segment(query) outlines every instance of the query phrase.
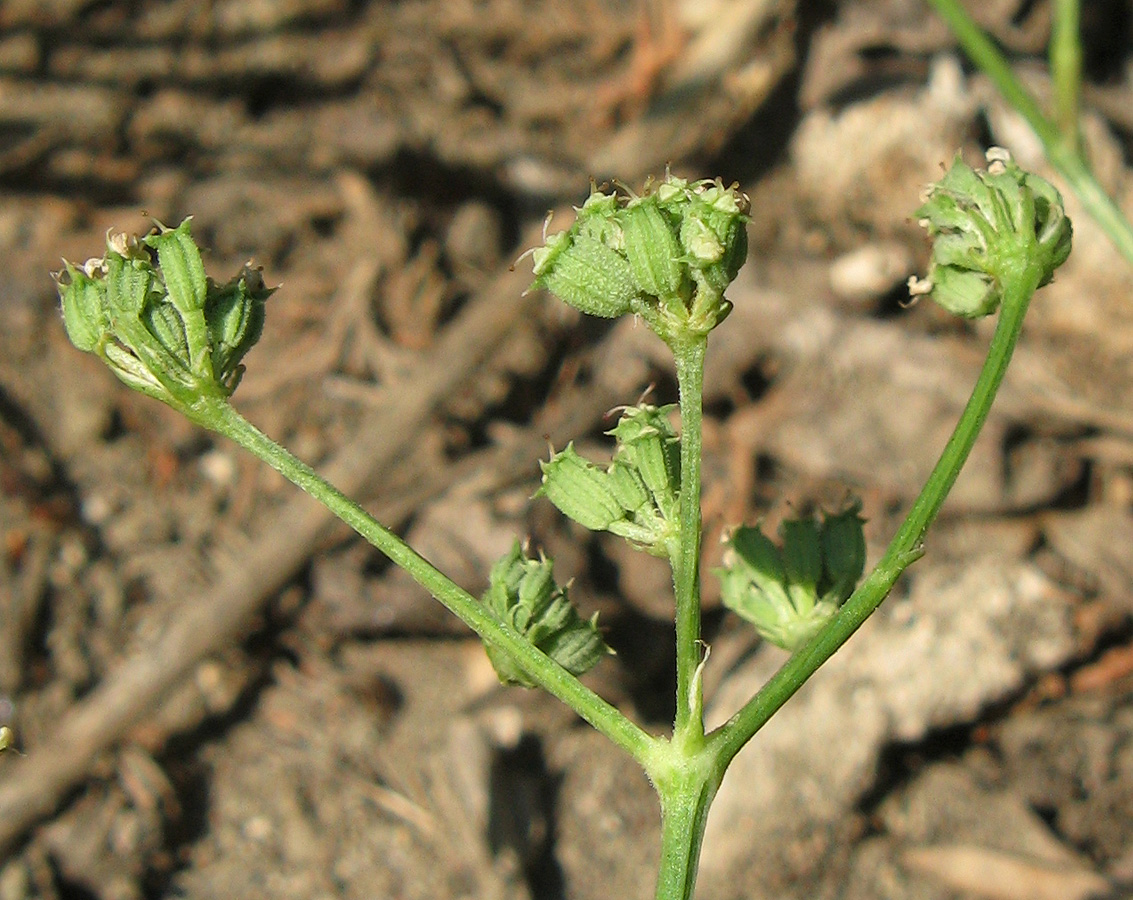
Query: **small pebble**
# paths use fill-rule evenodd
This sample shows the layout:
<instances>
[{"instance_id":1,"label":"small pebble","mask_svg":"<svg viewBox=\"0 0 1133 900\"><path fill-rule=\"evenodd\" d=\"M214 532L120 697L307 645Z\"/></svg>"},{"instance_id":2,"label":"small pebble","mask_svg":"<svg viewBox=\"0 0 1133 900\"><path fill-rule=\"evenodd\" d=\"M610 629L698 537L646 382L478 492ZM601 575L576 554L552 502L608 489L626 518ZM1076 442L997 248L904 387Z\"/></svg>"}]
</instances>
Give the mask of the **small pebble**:
<instances>
[{"instance_id":1,"label":"small pebble","mask_svg":"<svg viewBox=\"0 0 1133 900\"><path fill-rule=\"evenodd\" d=\"M829 282L832 290L843 299L858 301L877 298L887 293L904 280L912 269L913 265L910 253L904 245L896 242L882 242L861 247L840 256L831 263L829 271Z\"/></svg>"}]
</instances>

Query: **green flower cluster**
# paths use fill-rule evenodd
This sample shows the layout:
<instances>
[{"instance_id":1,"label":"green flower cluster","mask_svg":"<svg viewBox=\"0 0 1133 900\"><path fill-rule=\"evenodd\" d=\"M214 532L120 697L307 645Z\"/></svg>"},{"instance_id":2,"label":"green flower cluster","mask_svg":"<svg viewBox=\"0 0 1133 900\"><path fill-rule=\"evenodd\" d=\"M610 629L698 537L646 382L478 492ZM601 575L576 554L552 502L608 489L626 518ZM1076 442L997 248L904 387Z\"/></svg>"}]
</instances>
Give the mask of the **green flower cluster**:
<instances>
[{"instance_id":1,"label":"green flower cluster","mask_svg":"<svg viewBox=\"0 0 1133 900\"><path fill-rule=\"evenodd\" d=\"M594 667L603 657L612 653L597 630L597 614L589 620L582 619L569 600L566 588L557 586L553 578L553 563L545 558L526 559L517 541L510 552L492 567L488 587L481 601L506 624L523 636L533 645L572 674L580 675ZM487 654L502 683L530 687L537 686L508 656L495 650L491 644L485 643Z\"/></svg>"},{"instance_id":2,"label":"green flower cluster","mask_svg":"<svg viewBox=\"0 0 1133 900\"><path fill-rule=\"evenodd\" d=\"M926 201L915 213L934 241L928 278L909 280L911 295L927 294L951 313L970 318L981 317L996 312L1001 301L1003 279L1015 277L1022 262L1042 267L1037 287L1047 284L1071 252L1072 230L1059 193L1047 180L1019 168L1005 149L992 147L987 151L988 171L974 171L958 155L943 179L929 187Z\"/></svg>"},{"instance_id":3,"label":"green flower cluster","mask_svg":"<svg viewBox=\"0 0 1133 900\"><path fill-rule=\"evenodd\" d=\"M648 185L644 196L624 196L593 189L569 230L546 237L544 246L533 250L534 287L544 288L582 312L607 318L637 312L665 338L677 321L707 334L730 310L722 295L746 259L749 200L735 186L724 187L720 180L691 182L668 174L660 184Z\"/></svg>"},{"instance_id":4,"label":"green flower cluster","mask_svg":"<svg viewBox=\"0 0 1133 900\"><path fill-rule=\"evenodd\" d=\"M123 382L148 395L183 409L199 393L228 397L235 390L243 371L241 360L260 337L264 320L264 302L273 291L265 287L260 270L247 265L228 282L218 285L206 276L199 250L191 237L188 217L175 229L163 228L141 240L124 234L108 234L106 255L76 266L64 260L64 269L54 275L61 300L64 323L72 343L79 349L99 355Z\"/></svg>"},{"instance_id":5,"label":"green flower cluster","mask_svg":"<svg viewBox=\"0 0 1133 900\"><path fill-rule=\"evenodd\" d=\"M855 503L841 513L824 516L820 521L813 517L785 520L778 529L784 544L781 549L757 527L740 527L730 536L724 566L715 572L721 580L723 604L754 625L759 634L773 644L794 651L815 636L851 594L864 570L866 552L859 504Z\"/></svg>"},{"instance_id":6,"label":"green flower cluster","mask_svg":"<svg viewBox=\"0 0 1133 900\"><path fill-rule=\"evenodd\" d=\"M592 530L613 532L654 555L669 556L674 552L679 529L680 450L678 437L669 419L675 405L656 407L643 404L625 409L617 425L608 433L615 437L616 447L611 464L605 469L580 457L571 444L541 465L543 476L539 494L545 496L565 515Z\"/></svg>"}]
</instances>

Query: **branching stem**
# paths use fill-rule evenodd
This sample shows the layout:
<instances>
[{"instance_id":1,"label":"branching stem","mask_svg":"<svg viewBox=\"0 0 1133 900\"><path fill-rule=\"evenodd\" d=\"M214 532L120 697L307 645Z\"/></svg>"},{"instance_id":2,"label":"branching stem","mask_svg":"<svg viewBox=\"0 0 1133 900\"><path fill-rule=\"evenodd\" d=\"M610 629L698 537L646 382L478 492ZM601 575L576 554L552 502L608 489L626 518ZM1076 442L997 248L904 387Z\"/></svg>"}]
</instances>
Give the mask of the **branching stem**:
<instances>
[{"instance_id":1,"label":"branching stem","mask_svg":"<svg viewBox=\"0 0 1133 900\"><path fill-rule=\"evenodd\" d=\"M879 606L903 571L921 555L924 536L948 495L983 426L1018 341L1027 307L1042 275L1038 265L1024 265L1020 275L1005 287L999 317L984 365L965 409L929 478L881 560L825 628L791 658L737 714L709 736L709 745L729 761L791 696L826 662Z\"/></svg>"},{"instance_id":2,"label":"branching stem","mask_svg":"<svg viewBox=\"0 0 1133 900\"><path fill-rule=\"evenodd\" d=\"M258 430L225 401L217 400L195 410L196 420L240 444L318 500L409 575L488 643L509 655L540 686L564 702L600 732L643 764L654 755L657 741L517 633L506 627L475 598L442 573L361 507L327 482L310 467Z\"/></svg>"}]
</instances>

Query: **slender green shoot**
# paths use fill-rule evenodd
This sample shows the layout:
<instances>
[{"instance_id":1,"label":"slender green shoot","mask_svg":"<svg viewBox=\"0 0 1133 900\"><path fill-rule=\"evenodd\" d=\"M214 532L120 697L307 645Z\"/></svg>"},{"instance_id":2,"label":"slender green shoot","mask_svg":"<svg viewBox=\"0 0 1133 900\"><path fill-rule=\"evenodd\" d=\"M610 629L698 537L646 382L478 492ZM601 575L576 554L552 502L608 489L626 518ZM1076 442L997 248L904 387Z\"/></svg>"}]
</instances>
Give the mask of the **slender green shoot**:
<instances>
[{"instance_id":1,"label":"slender green shoot","mask_svg":"<svg viewBox=\"0 0 1133 900\"><path fill-rule=\"evenodd\" d=\"M1045 115L1038 103L1014 74L1008 61L992 41L971 18L958 0L928 0L949 26L970 58L989 78L1007 101L1023 116L1039 139L1051 164L1066 181L1087 212L1100 226L1127 261L1133 264L1133 227L1118 205L1105 193L1075 141L1067 142L1068 125L1061 127ZM1070 77L1062 61L1065 49L1057 51L1060 84L1055 87L1062 99L1073 92L1064 82ZM1077 35L1061 24L1059 43L1067 43ZM1058 10L1058 18L1063 21L1064 11ZM1064 98L1060 105L1069 106ZM1060 115L1070 115L1065 109Z\"/></svg>"}]
</instances>

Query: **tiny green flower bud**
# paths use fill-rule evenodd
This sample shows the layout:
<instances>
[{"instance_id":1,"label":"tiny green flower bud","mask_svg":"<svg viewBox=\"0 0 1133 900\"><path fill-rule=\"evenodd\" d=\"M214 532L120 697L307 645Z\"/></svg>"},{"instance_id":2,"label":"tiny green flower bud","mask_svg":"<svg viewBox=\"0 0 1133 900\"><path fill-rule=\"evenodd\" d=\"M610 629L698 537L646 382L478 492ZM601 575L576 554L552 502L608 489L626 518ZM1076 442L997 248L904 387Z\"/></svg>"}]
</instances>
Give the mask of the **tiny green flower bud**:
<instances>
[{"instance_id":1,"label":"tiny green flower bud","mask_svg":"<svg viewBox=\"0 0 1133 900\"><path fill-rule=\"evenodd\" d=\"M602 639L597 627L597 615L587 621L580 617L568 598L566 588L557 586L553 580L552 562L544 558L526 560L517 541L509 553L496 563L491 570L488 588L481 600L499 619L572 674L583 674L612 652ZM534 682L507 655L486 644L488 656L502 683L534 687Z\"/></svg>"},{"instance_id":2,"label":"tiny green flower bud","mask_svg":"<svg viewBox=\"0 0 1133 900\"><path fill-rule=\"evenodd\" d=\"M681 264L682 253L673 227L654 194L631 201L622 212L621 220L624 233L626 254L637 286L641 293L661 298L680 294L686 274ZM686 293L692 285L684 285Z\"/></svg>"},{"instance_id":3,"label":"tiny green flower bud","mask_svg":"<svg viewBox=\"0 0 1133 900\"><path fill-rule=\"evenodd\" d=\"M577 209L577 233L582 236L590 237L609 247L620 254L625 254L625 239L621 224L618 220L619 198L615 193L606 194L594 188L581 209Z\"/></svg>"},{"instance_id":4,"label":"tiny green flower bud","mask_svg":"<svg viewBox=\"0 0 1133 900\"><path fill-rule=\"evenodd\" d=\"M724 255L724 245L716 234L707 223L700 218L690 215L683 220L681 227L681 243L694 264L701 266L719 261Z\"/></svg>"},{"instance_id":5,"label":"tiny green flower bud","mask_svg":"<svg viewBox=\"0 0 1133 900\"><path fill-rule=\"evenodd\" d=\"M597 466L578 455L569 443L564 450L553 455L549 461L540 464L543 475L542 485L536 494L546 496L562 513L590 530L605 530L624 516L625 511L611 485L608 475Z\"/></svg>"},{"instance_id":6,"label":"tiny green flower bud","mask_svg":"<svg viewBox=\"0 0 1133 900\"><path fill-rule=\"evenodd\" d=\"M9 726L0 726L0 753L12 747L14 743L14 733Z\"/></svg>"},{"instance_id":7,"label":"tiny green flower bud","mask_svg":"<svg viewBox=\"0 0 1133 900\"><path fill-rule=\"evenodd\" d=\"M928 189L926 202L915 213L934 241L933 254L927 279L910 279L910 290L913 295L927 293L948 311L969 318L984 316L997 310L1002 298L1004 280L1019 277L1021 266L1040 265L1038 287L1050 282L1056 268L1066 260L1071 249L1072 231L1058 191L1042 178L1019 168L1003 148L990 148L987 154L989 165L986 172L976 172L958 156L944 177Z\"/></svg>"},{"instance_id":8,"label":"tiny green flower bud","mask_svg":"<svg viewBox=\"0 0 1133 900\"><path fill-rule=\"evenodd\" d=\"M690 194L688 208L682 219L681 241L693 267L717 293L722 295L725 289L735 278L746 259L748 247L746 226L749 219L747 213L750 207L747 197L734 187L726 189L718 180L707 184L702 183Z\"/></svg>"}]
</instances>

